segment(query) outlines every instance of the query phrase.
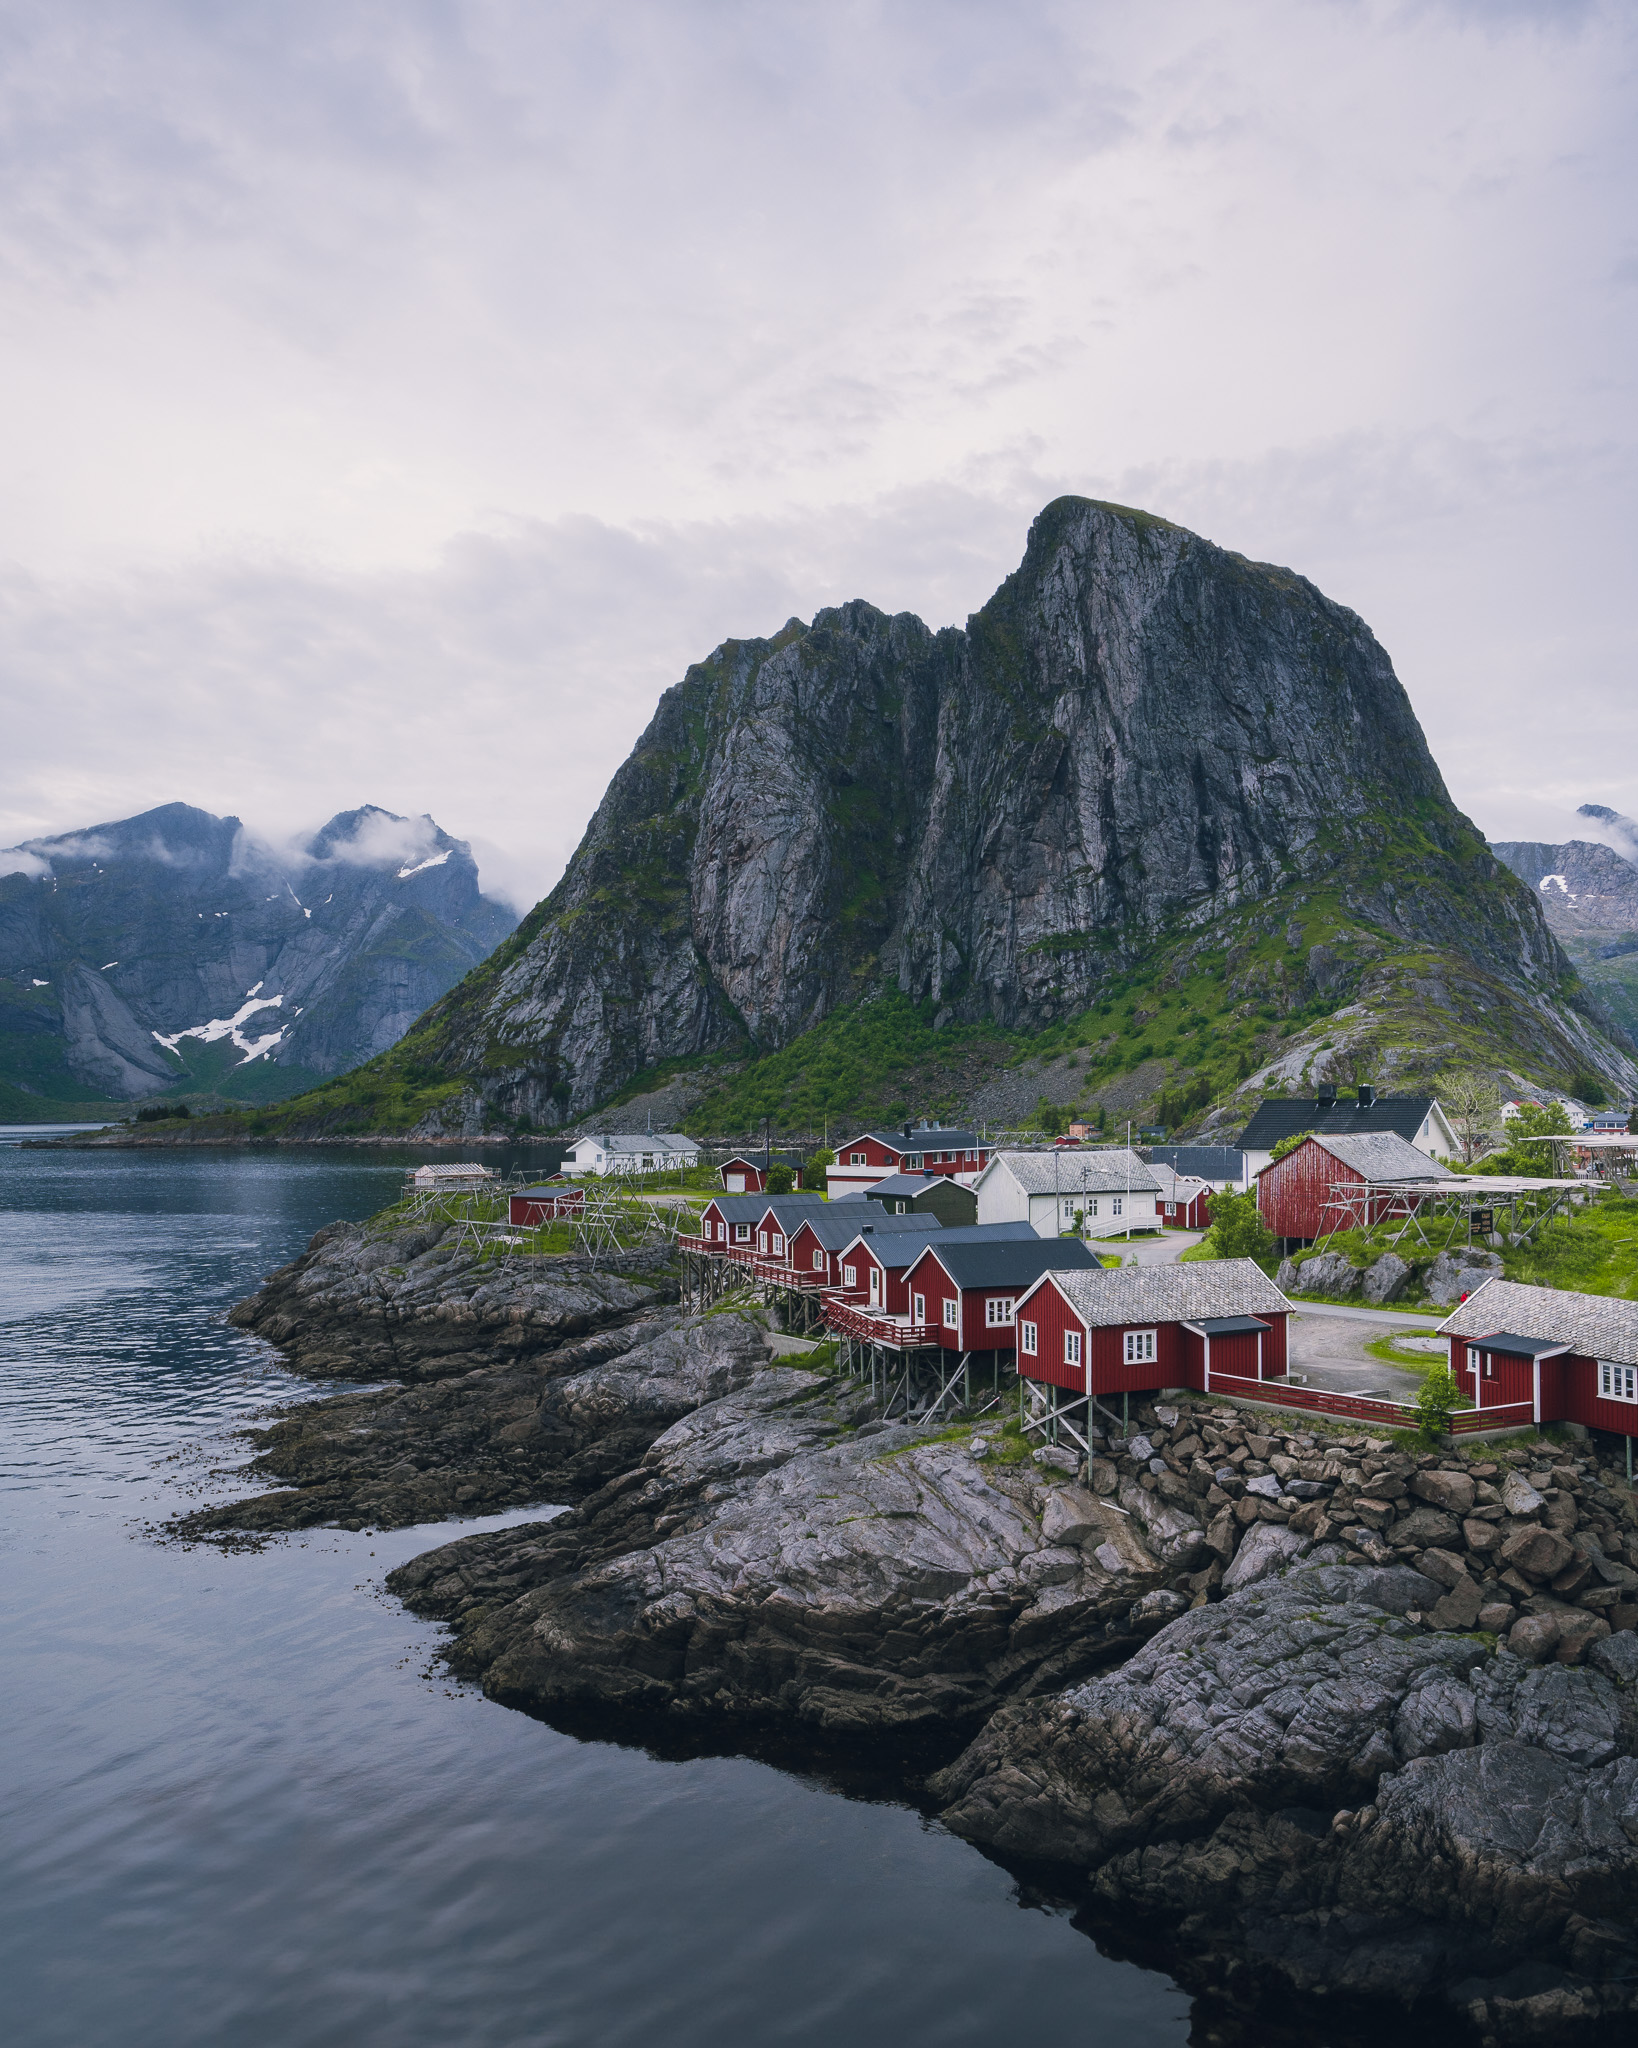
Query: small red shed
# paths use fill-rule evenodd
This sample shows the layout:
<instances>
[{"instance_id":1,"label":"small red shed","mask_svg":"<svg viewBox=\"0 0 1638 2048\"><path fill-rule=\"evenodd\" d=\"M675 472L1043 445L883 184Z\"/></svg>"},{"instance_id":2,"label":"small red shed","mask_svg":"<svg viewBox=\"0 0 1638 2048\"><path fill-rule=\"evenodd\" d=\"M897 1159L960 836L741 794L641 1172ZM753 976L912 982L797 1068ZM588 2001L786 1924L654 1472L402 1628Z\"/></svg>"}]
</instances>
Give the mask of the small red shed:
<instances>
[{"instance_id":1,"label":"small red shed","mask_svg":"<svg viewBox=\"0 0 1638 2048\"><path fill-rule=\"evenodd\" d=\"M584 1209L586 1191L581 1186L558 1183L545 1183L511 1193L509 1197L509 1223L515 1227L536 1227L549 1221L578 1214Z\"/></svg>"},{"instance_id":2,"label":"small red shed","mask_svg":"<svg viewBox=\"0 0 1638 2048\"><path fill-rule=\"evenodd\" d=\"M933 1241L910 1267L905 1280L907 1313L914 1324L936 1326L941 1347L958 1351L1014 1349L1014 1302L1045 1273L1056 1270L1086 1273L1095 1281L1107 1277L1095 1254L1080 1239L1041 1239L1032 1229L1027 1237L1003 1238L987 1235L994 1226L974 1226L987 1234L948 1233Z\"/></svg>"},{"instance_id":3,"label":"small red shed","mask_svg":"<svg viewBox=\"0 0 1638 2048\"><path fill-rule=\"evenodd\" d=\"M1496 1278L1479 1287L1440 1327L1450 1342L1450 1373L1478 1410L1495 1410L1496 1428L1572 1422L1631 1438L1638 1433L1638 1302L1532 1286Z\"/></svg>"},{"instance_id":4,"label":"small red shed","mask_svg":"<svg viewBox=\"0 0 1638 2048\"><path fill-rule=\"evenodd\" d=\"M1205 1229L1210 1223L1207 1205L1214 1191L1211 1183L1197 1176L1179 1173L1161 1162L1151 1160L1147 1162L1148 1173L1159 1183L1160 1191L1156 1199L1156 1213L1164 1228Z\"/></svg>"},{"instance_id":5,"label":"small red shed","mask_svg":"<svg viewBox=\"0 0 1638 2048\"><path fill-rule=\"evenodd\" d=\"M1266 1227L1288 1247L1309 1243L1332 1230L1378 1222L1391 1213L1401 1213L1411 1198L1396 1190L1396 1184L1452 1177L1449 1170L1394 1132L1379 1132L1337 1137L1310 1135L1283 1157L1262 1168L1257 1177L1258 1208Z\"/></svg>"},{"instance_id":6,"label":"small red shed","mask_svg":"<svg viewBox=\"0 0 1638 2048\"><path fill-rule=\"evenodd\" d=\"M1292 1305L1254 1260L1240 1259L1122 1269L1106 1273L1058 1272L1045 1274L1018 1302L1018 1371L1025 1378L1095 1396L1188 1387L1204 1392L1285 1376L1286 1324Z\"/></svg>"}]
</instances>

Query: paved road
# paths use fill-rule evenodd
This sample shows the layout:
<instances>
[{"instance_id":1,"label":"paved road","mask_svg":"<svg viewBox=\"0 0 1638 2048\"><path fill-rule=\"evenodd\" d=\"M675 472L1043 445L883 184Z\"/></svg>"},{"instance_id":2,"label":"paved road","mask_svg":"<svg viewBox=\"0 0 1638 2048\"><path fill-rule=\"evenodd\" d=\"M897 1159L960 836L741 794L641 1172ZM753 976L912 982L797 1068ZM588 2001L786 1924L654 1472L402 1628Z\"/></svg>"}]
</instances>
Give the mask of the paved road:
<instances>
[{"instance_id":1,"label":"paved road","mask_svg":"<svg viewBox=\"0 0 1638 2048\"><path fill-rule=\"evenodd\" d=\"M1299 1308L1291 1320L1288 1337L1289 1370L1304 1376L1310 1384L1333 1391L1414 1402L1422 1384L1417 1374L1371 1356L1365 1346L1396 1329L1427 1331L1434 1327L1429 1318L1399 1317L1389 1312L1315 1306Z\"/></svg>"}]
</instances>

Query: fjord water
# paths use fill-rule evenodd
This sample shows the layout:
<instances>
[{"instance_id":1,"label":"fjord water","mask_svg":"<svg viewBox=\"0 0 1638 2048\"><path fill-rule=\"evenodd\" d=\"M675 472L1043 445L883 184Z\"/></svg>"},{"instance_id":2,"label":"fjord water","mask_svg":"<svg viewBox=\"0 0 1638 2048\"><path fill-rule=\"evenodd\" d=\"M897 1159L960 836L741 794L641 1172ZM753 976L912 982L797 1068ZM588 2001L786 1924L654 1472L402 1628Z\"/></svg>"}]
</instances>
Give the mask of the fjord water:
<instances>
[{"instance_id":1,"label":"fjord water","mask_svg":"<svg viewBox=\"0 0 1638 2048\"><path fill-rule=\"evenodd\" d=\"M396 1154L25 1151L0 1133L0 1968L7 2040L25 2048L479 2044L938 2044L1052 2038L1142 2048L1188 2038L1187 2001L1166 1977L1105 1957L1058 1912L1025 1906L1007 1875L904 1805L855 1797L741 1758L664 1762L639 1749L572 1739L453 1684L431 1660L439 1636L380 1590L389 1568L455 1533L450 1524L383 1535L319 1532L248 1555L160 1544L146 1526L233 1482L221 1472L245 1454L229 1432L274 1402L313 1396L223 1312L329 1219L366 1216L394 1194L405 1164Z\"/></svg>"}]
</instances>

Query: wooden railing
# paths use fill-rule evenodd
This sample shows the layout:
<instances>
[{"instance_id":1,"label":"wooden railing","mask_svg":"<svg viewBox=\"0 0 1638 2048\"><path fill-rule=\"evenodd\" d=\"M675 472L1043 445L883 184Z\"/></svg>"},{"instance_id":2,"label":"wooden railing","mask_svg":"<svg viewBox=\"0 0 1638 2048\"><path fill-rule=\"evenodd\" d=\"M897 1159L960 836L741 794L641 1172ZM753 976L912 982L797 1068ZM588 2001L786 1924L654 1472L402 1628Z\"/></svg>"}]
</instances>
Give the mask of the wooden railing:
<instances>
[{"instance_id":1,"label":"wooden railing","mask_svg":"<svg viewBox=\"0 0 1638 2048\"><path fill-rule=\"evenodd\" d=\"M836 1333L895 1348L912 1348L939 1342L937 1326L891 1316L884 1310L859 1307L827 1293L823 1309L825 1323Z\"/></svg>"},{"instance_id":2,"label":"wooden railing","mask_svg":"<svg viewBox=\"0 0 1638 2048\"><path fill-rule=\"evenodd\" d=\"M676 1241L680 1251L691 1252L715 1253L722 1249L714 1240L708 1240L701 1235L694 1235L679 1233Z\"/></svg>"},{"instance_id":3,"label":"wooden railing","mask_svg":"<svg viewBox=\"0 0 1638 2048\"><path fill-rule=\"evenodd\" d=\"M1280 1407L1347 1418L1399 1430L1419 1428L1421 1416L1413 1405L1273 1381L1245 1379L1213 1370L1209 1392L1227 1394ZM1459 1411L1448 1418L1448 1431L1455 1436L1502 1428L1531 1427L1533 1414L1530 1402Z\"/></svg>"}]
</instances>

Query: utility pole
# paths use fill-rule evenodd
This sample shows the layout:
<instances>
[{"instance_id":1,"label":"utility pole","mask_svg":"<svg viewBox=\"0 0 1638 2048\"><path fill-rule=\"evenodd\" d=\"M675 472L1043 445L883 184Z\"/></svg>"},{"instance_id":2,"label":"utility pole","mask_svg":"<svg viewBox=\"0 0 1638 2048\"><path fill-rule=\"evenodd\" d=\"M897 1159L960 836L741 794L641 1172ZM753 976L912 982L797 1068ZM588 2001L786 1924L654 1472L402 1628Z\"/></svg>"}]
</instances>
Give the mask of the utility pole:
<instances>
[{"instance_id":1,"label":"utility pole","mask_svg":"<svg viewBox=\"0 0 1638 2048\"><path fill-rule=\"evenodd\" d=\"M1129 1118L1126 1125L1127 1135L1126 1157L1127 1161L1127 1186L1125 1208L1125 1236L1129 1246L1131 1233L1131 1212L1130 1205L1132 1192L1131 1179L1132 1157L1131 1147L1132 1125Z\"/></svg>"}]
</instances>

